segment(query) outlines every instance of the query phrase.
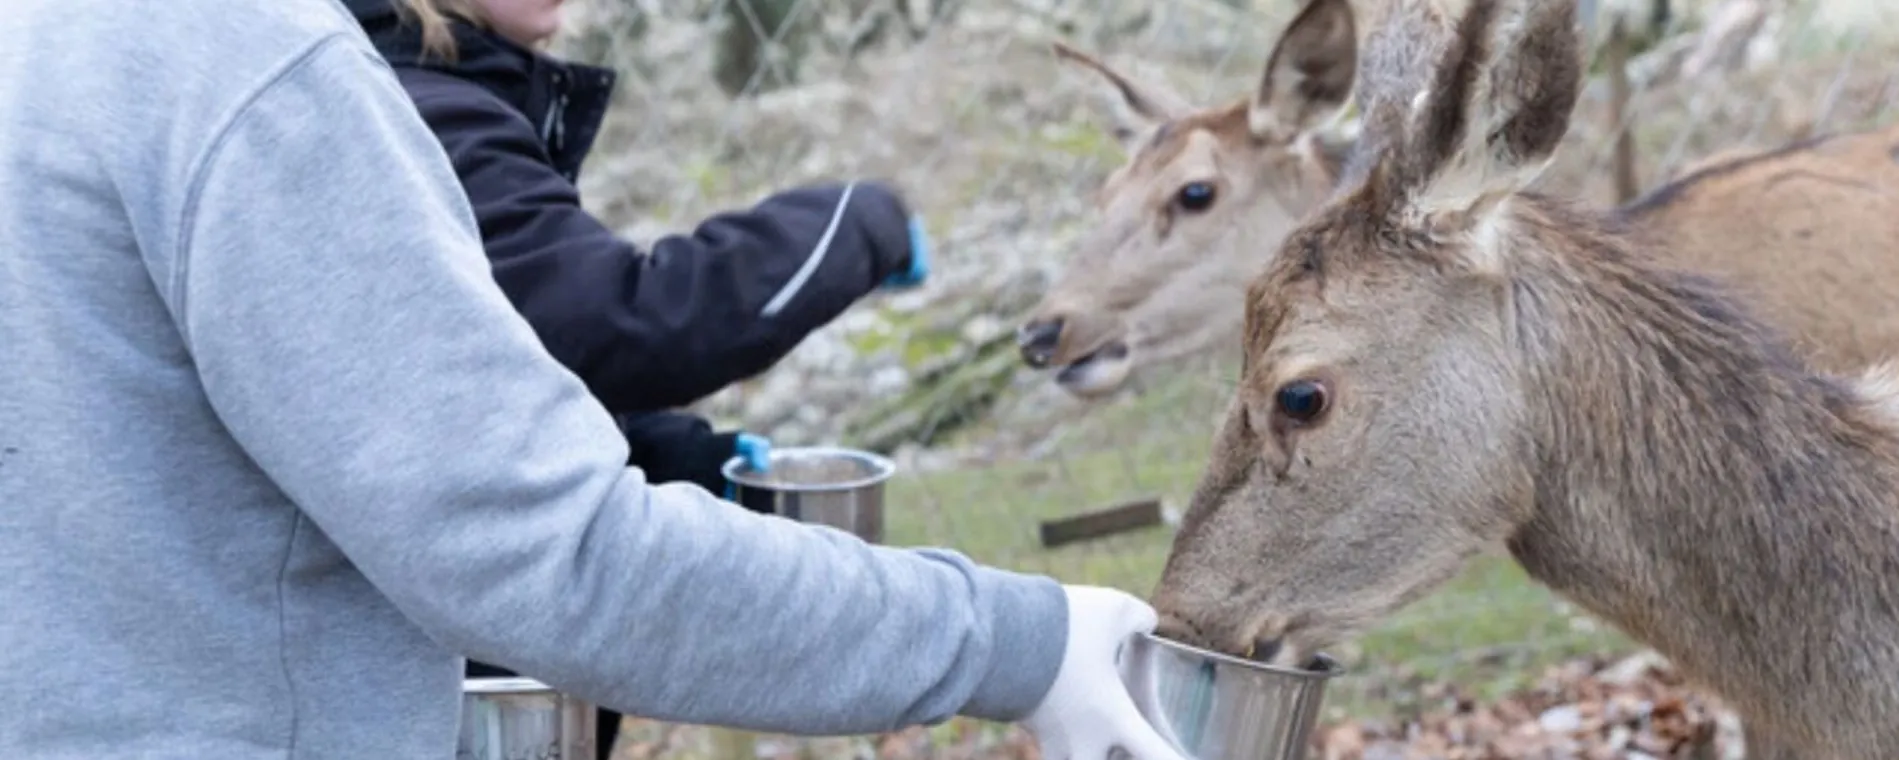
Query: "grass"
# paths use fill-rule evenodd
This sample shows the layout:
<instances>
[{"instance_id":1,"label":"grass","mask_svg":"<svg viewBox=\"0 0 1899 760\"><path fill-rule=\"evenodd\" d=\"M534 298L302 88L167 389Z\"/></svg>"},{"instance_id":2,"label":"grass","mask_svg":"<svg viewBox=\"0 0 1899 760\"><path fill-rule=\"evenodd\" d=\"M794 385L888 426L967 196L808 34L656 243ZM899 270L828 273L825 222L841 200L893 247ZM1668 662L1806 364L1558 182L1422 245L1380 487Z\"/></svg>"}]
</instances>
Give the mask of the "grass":
<instances>
[{"instance_id":1,"label":"grass","mask_svg":"<svg viewBox=\"0 0 1899 760\"><path fill-rule=\"evenodd\" d=\"M1177 380L1141 397L1104 407L1069 429L1070 439L1109 444L1053 461L1019 461L945 472L901 475L891 483L886 498L887 542L897 545L949 545L978 560L1009 569L1048 574L1067 582L1109 585L1143 597L1151 591L1171 543L1172 530L1163 526L1048 550L1039 546L1037 521L1103 508L1129 499L1158 496L1173 509L1182 508L1200 472L1212 427L1211 417L1182 411L1213 407L1191 402L1201 391L1182 388ZM1503 556L1483 556L1470 563L1454 580L1335 653L1351 668L1327 696L1334 717L1372 718L1406 714L1429 697L1421 686L1449 681L1465 694L1480 698L1495 696L1529 683L1545 666L1575 655L1630 649L1629 641L1574 612Z\"/></svg>"}]
</instances>

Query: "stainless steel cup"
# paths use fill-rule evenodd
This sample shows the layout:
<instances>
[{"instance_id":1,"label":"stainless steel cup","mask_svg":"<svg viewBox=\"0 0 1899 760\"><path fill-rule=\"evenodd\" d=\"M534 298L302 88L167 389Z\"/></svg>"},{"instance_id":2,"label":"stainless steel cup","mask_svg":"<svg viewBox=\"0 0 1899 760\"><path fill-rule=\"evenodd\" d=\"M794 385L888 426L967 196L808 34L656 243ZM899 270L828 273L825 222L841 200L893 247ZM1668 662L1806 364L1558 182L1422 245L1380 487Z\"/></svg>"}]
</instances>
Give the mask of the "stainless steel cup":
<instances>
[{"instance_id":1,"label":"stainless steel cup","mask_svg":"<svg viewBox=\"0 0 1899 760\"><path fill-rule=\"evenodd\" d=\"M456 755L458 760L592 760L595 756L597 714L593 705L572 696L563 694L536 680L520 677L464 678L461 724Z\"/></svg>"},{"instance_id":2,"label":"stainless steel cup","mask_svg":"<svg viewBox=\"0 0 1899 760\"><path fill-rule=\"evenodd\" d=\"M893 461L873 453L840 447L790 447L773 449L769 455L769 470L762 472L752 469L743 458L735 457L726 462L721 472L733 486L733 501L802 522L818 523L848 531L870 543L883 542L883 502L885 482L896 472Z\"/></svg>"},{"instance_id":3,"label":"stainless steel cup","mask_svg":"<svg viewBox=\"0 0 1899 760\"><path fill-rule=\"evenodd\" d=\"M1150 634L1140 634L1129 640L1120 658L1121 677L1137 707L1150 724L1178 750L1193 760L1299 760L1304 759L1329 680L1340 672L1337 662L1321 654L1306 669L1296 670L1257 663L1188 646Z\"/></svg>"}]
</instances>

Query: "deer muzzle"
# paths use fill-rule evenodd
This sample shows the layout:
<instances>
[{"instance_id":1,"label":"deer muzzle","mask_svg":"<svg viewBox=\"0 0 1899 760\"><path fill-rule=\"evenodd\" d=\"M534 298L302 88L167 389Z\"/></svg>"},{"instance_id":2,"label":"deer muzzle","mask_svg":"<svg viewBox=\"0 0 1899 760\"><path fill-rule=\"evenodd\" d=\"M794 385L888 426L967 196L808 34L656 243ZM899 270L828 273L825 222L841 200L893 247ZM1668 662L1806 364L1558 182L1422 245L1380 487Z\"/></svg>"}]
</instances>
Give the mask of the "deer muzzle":
<instances>
[{"instance_id":1,"label":"deer muzzle","mask_svg":"<svg viewBox=\"0 0 1899 760\"><path fill-rule=\"evenodd\" d=\"M1059 348L1064 320L1058 317L1029 321L1017 329L1017 346L1025 363L1038 369L1047 367Z\"/></svg>"}]
</instances>

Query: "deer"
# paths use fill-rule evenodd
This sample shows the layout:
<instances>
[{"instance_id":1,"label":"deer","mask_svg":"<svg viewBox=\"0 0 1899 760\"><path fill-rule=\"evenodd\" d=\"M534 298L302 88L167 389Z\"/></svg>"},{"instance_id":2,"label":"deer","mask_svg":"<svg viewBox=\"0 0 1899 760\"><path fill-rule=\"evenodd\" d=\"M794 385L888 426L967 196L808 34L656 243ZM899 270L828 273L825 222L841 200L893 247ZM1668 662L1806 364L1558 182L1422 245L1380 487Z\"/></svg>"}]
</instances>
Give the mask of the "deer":
<instances>
[{"instance_id":1,"label":"deer","mask_svg":"<svg viewBox=\"0 0 1899 760\"><path fill-rule=\"evenodd\" d=\"M1307 3L1285 27L1269 55L1259 86L1247 97L1216 107L1195 109L1173 91L1125 74L1095 57L1058 41L1050 46L1056 56L1098 76L1110 91L1108 129L1127 157L1095 191L1093 217L1062 272L1017 330L1018 352L1028 367L1054 369L1057 386L1078 397L1097 398L1117 391L1137 365L1165 362L1199 352L1230 335L1253 245L1276 240L1331 187L1349 144L1326 132L1346 103L1355 78L1356 20L1348 0L1317 0Z\"/></svg>"},{"instance_id":2,"label":"deer","mask_svg":"<svg viewBox=\"0 0 1899 760\"><path fill-rule=\"evenodd\" d=\"M1624 214L1531 187L1568 129L1583 77L1571 0L1393 0L1391 15L1368 32L1360 58L1362 133L1334 189L1258 259L1264 264L1245 284L1239 376L1150 598L1162 638L1279 667L1311 667L1313 657L1440 586L1474 556L1500 548L1536 582L1673 661L1684 675L1740 714L1750 758L1899 758L1899 366L1882 361L1848 373L1821 370L1747 300L1714 278L1674 263L1681 254L1630 225Z\"/></svg>"},{"instance_id":3,"label":"deer","mask_svg":"<svg viewBox=\"0 0 1899 760\"><path fill-rule=\"evenodd\" d=\"M1238 338L1244 283L1298 219L1334 187L1354 138L1338 130L1357 74L1357 22L1349 0L1308 0L1276 39L1254 92L1221 105L1192 109L1174 91L1133 77L1057 41L1054 54L1099 77L1110 99L1108 127L1127 155L1095 191L1093 218L1058 276L1017 328L1018 353L1027 367L1052 371L1055 384L1074 397L1096 401L1119 393L1138 370L1209 352ZM1794 336L1802 353L1834 370L1858 367L1899 350L1899 192L1899 124L1879 130L1828 134L1768 148L1730 146L1616 208L1622 223L1660 239L1663 254L1746 291L1762 313ZM1632 167L1620 167L1617 185L1632 184ZM1617 165L1634 161L1623 136Z\"/></svg>"}]
</instances>

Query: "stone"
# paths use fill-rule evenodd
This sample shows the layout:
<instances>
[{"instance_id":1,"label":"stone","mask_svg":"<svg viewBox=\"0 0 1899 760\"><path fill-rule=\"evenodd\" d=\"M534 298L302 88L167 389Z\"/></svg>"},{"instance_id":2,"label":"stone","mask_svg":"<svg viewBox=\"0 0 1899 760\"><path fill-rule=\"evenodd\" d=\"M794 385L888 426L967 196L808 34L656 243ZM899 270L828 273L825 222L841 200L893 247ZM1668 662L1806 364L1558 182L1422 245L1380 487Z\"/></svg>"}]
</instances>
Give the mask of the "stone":
<instances>
[{"instance_id":1,"label":"stone","mask_svg":"<svg viewBox=\"0 0 1899 760\"><path fill-rule=\"evenodd\" d=\"M979 314L969 319L964 325L961 331L961 337L968 345L979 346L997 338L1009 332L1009 328L997 317L987 314Z\"/></svg>"}]
</instances>

